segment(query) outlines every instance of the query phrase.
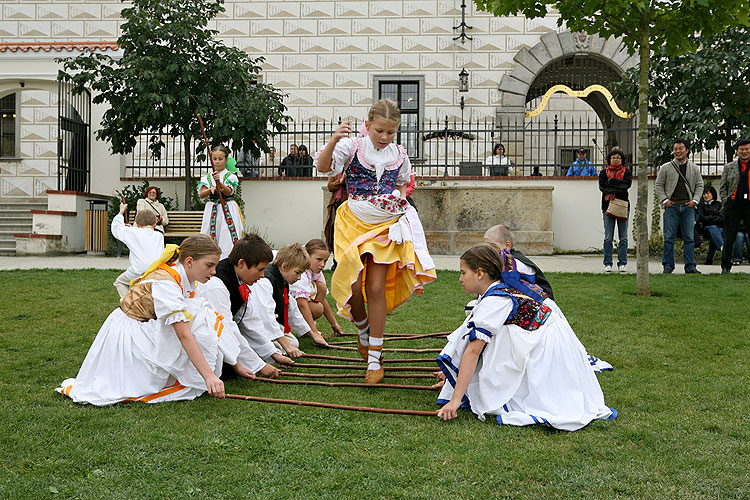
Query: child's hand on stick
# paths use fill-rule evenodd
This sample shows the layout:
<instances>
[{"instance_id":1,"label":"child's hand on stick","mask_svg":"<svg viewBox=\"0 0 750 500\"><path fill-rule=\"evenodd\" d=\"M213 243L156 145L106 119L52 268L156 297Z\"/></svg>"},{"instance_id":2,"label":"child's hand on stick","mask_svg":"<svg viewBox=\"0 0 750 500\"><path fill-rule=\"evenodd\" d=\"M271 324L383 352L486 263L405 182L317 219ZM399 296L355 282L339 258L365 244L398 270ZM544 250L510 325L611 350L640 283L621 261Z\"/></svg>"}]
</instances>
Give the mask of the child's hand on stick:
<instances>
[{"instance_id":1,"label":"child's hand on stick","mask_svg":"<svg viewBox=\"0 0 750 500\"><path fill-rule=\"evenodd\" d=\"M460 403L451 401L443 406L437 413L437 416L445 421L456 418L457 416L457 410Z\"/></svg>"},{"instance_id":2,"label":"child's hand on stick","mask_svg":"<svg viewBox=\"0 0 750 500\"><path fill-rule=\"evenodd\" d=\"M216 375L211 375L206 380L206 384L208 391L210 395L219 399L223 399L225 397L225 393L224 384Z\"/></svg>"}]
</instances>

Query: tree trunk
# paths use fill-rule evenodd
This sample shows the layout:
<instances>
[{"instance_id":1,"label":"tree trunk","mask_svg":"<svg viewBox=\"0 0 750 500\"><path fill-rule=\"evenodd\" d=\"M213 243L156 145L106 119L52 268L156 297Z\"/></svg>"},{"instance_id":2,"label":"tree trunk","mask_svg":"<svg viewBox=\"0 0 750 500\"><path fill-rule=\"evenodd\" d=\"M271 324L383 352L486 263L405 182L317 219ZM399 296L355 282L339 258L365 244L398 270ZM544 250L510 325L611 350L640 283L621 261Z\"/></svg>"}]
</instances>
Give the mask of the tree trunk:
<instances>
[{"instance_id":1,"label":"tree trunk","mask_svg":"<svg viewBox=\"0 0 750 500\"><path fill-rule=\"evenodd\" d=\"M191 138L187 131L184 136L185 178L185 210L188 211L192 209L192 200L191 177L191 152L190 150ZM186 131L189 129L185 128Z\"/></svg>"},{"instance_id":2,"label":"tree trunk","mask_svg":"<svg viewBox=\"0 0 750 500\"><path fill-rule=\"evenodd\" d=\"M638 174L637 203L635 222L637 231L636 246L637 276L637 296L650 296L649 271L649 248L647 216L648 206L648 164L649 160L648 149L648 103L650 60L649 27L650 20L648 12L641 12L641 19L639 49L640 60L638 94L638 136L637 140L639 156L638 165Z\"/></svg>"}]
</instances>

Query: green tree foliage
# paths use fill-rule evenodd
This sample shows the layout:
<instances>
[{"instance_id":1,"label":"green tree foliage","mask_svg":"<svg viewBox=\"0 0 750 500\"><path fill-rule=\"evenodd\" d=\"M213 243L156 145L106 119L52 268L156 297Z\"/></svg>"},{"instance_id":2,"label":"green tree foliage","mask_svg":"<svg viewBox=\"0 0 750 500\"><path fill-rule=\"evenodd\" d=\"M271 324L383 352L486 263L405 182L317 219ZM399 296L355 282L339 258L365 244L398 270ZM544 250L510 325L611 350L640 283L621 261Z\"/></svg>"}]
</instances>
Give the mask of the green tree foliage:
<instances>
[{"instance_id":1,"label":"green tree foliage","mask_svg":"<svg viewBox=\"0 0 750 500\"><path fill-rule=\"evenodd\" d=\"M676 135L681 135L689 141L693 151L710 150L716 148L723 140L727 158L731 158L734 152L733 145L743 132L747 137L750 121L750 27L729 28L720 34L698 39L699 50L670 58L662 46L652 55L651 72L649 79L649 113L656 121L656 132L652 138L651 164L660 164L670 159L671 140ZM637 105L638 71L634 68L628 71L617 93L618 98L623 98L625 107L632 111Z\"/></svg>"},{"instance_id":2,"label":"green tree foliage","mask_svg":"<svg viewBox=\"0 0 750 500\"><path fill-rule=\"evenodd\" d=\"M74 91L93 90L93 102L110 104L95 135L97 139L108 141L114 154L127 154L133 151L139 135L146 132L161 131L182 139L185 146L202 137L196 115L201 113L211 144L230 143L232 149L243 149L257 156L268 149L269 124L271 132L283 130L287 119L281 93L270 85L259 83L257 78L263 58L253 59L238 49L225 46L217 37L218 32L208 28L209 21L224 10L223 0L132 0L132 6L122 10L122 34L118 39L118 46L123 51L122 58L88 51L77 57L60 59L64 66L61 78L74 84ZM166 145L159 135L154 135L149 145L152 154L157 160ZM190 158L186 155L185 161L186 173L189 178ZM203 158L204 148L202 140L197 150ZM186 204L190 199L190 194L186 192Z\"/></svg>"},{"instance_id":3,"label":"green tree foliage","mask_svg":"<svg viewBox=\"0 0 750 500\"><path fill-rule=\"evenodd\" d=\"M750 22L750 0L606 0L474 0L479 7L498 16L516 15L520 13L529 18L544 17L554 9L561 15L557 25L565 26L571 30L598 34L604 37L619 36L632 53L639 53L638 94L638 172L646 172L648 167L648 110L650 59L652 51L662 51L668 58L696 49L698 41L695 34L706 36L723 32L728 27L746 25ZM637 294L650 295L648 267L647 183L638 181L638 189L635 222L637 233Z\"/></svg>"}]
</instances>

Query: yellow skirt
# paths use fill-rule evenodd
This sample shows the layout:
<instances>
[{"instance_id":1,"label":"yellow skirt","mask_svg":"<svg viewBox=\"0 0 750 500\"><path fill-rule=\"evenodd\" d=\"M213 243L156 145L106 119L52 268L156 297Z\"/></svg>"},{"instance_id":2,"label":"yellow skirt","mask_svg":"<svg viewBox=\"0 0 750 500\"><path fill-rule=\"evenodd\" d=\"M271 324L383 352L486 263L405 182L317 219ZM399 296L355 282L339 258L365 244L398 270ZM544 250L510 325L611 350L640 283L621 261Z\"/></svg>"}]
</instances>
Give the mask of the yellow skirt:
<instances>
[{"instance_id":1,"label":"yellow skirt","mask_svg":"<svg viewBox=\"0 0 750 500\"><path fill-rule=\"evenodd\" d=\"M435 269L424 270L416 257L412 241L406 241L400 244L388 239L389 228L399 219L395 218L381 224L367 224L355 216L349 208L347 200L337 209L334 231L334 253L337 265L332 277L331 292L337 303L339 315L351 320L351 308L349 301L352 295L351 287L362 273L363 295L365 294L364 285L366 277L366 267L363 262L363 255L370 254L376 263L389 265L386 275L386 300L388 313L406 301L413 293L422 294L424 285L436 279Z\"/></svg>"}]
</instances>

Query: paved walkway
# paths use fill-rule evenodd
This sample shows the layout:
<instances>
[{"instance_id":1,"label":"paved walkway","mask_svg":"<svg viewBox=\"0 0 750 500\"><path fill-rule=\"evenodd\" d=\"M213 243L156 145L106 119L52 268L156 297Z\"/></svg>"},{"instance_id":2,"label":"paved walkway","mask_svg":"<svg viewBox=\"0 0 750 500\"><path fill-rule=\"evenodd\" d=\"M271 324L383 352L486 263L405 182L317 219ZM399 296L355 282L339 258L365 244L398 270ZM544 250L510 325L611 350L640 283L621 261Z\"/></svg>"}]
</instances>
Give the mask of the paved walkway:
<instances>
[{"instance_id":1,"label":"paved walkway","mask_svg":"<svg viewBox=\"0 0 750 500\"><path fill-rule=\"evenodd\" d=\"M29 269L104 269L125 270L129 265L127 257L90 256L81 254L81 255L47 257L47 256L12 257L0 256L0 270ZM569 255L535 256L530 258L545 272L603 273L602 256L589 254L587 255ZM445 270L458 270L459 264L459 256L435 255L433 258L438 269ZM698 269L705 274L721 273L720 264L710 266L698 265ZM661 273L662 267L660 261L649 261L649 271L654 274ZM734 266L731 272L750 274L750 265L744 264L739 266ZM634 258L628 265L627 273L635 273L636 268ZM675 274L683 274L682 263L678 262Z\"/></svg>"}]
</instances>

